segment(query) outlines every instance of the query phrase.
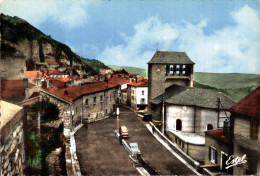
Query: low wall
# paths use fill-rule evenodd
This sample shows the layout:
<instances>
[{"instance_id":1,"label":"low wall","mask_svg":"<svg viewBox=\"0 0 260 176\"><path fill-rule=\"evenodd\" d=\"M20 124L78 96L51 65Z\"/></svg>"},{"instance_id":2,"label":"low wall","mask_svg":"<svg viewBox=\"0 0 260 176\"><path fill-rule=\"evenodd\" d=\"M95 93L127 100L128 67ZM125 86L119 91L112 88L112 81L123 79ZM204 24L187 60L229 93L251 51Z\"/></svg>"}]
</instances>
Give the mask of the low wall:
<instances>
[{"instance_id":1,"label":"low wall","mask_svg":"<svg viewBox=\"0 0 260 176\"><path fill-rule=\"evenodd\" d=\"M24 145L24 140L23 123L22 119L24 110L22 108L6 125L2 127L1 132L1 145L0 149L1 159L1 171L0 175L23 175L25 158Z\"/></svg>"}]
</instances>

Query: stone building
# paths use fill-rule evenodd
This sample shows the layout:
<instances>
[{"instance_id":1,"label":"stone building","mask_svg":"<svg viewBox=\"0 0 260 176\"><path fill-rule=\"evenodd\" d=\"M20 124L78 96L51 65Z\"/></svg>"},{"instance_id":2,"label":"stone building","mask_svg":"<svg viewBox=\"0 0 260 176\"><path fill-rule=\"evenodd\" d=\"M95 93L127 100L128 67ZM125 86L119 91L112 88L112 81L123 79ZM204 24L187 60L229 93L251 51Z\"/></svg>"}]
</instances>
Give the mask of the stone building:
<instances>
[{"instance_id":1,"label":"stone building","mask_svg":"<svg viewBox=\"0 0 260 176\"><path fill-rule=\"evenodd\" d=\"M205 137L204 131L223 127L224 120L229 118L230 114L228 109L234 105L234 103L232 99L224 94L215 90L210 89L206 89L196 88L185 86L173 85L167 88L166 88L164 93L154 98L150 101L151 105L151 113L155 122L158 122L162 124L162 131L167 134L170 139L174 142L186 153L196 160L200 161L204 161L204 155Z\"/></svg>"},{"instance_id":2,"label":"stone building","mask_svg":"<svg viewBox=\"0 0 260 176\"><path fill-rule=\"evenodd\" d=\"M143 78L136 78L127 85L127 104L132 107L136 109L145 109L148 103L148 80Z\"/></svg>"},{"instance_id":3,"label":"stone building","mask_svg":"<svg viewBox=\"0 0 260 176\"><path fill-rule=\"evenodd\" d=\"M83 122L81 121L91 122L99 119L104 118L109 116L115 112L116 106L118 100L119 84L113 81L107 80L106 81L102 81L94 83L90 83L85 85L65 88L64 89L44 88L40 90L40 95L44 98L49 98L50 101L58 105L60 112L60 117L62 118L64 113L70 113L68 119L63 119L65 122L65 126L70 128L74 128L77 124Z\"/></svg>"},{"instance_id":4,"label":"stone building","mask_svg":"<svg viewBox=\"0 0 260 176\"><path fill-rule=\"evenodd\" d=\"M193 87L193 71L194 63L188 56L185 52L175 52L161 51L157 51L152 58L148 63L148 102L155 97L163 93L167 87L172 86L170 85L174 84Z\"/></svg>"},{"instance_id":5,"label":"stone building","mask_svg":"<svg viewBox=\"0 0 260 176\"><path fill-rule=\"evenodd\" d=\"M2 100L0 100L1 114L0 123L0 128L1 134L0 138L1 142L0 151L0 158L1 162L0 167L0 175L23 175L25 159L24 144L23 120L24 112L23 108L17 105L12 104Z\"/></svg>"},{"instance_id":6,"label":"stone building","mask_svg":"<svg viewBox=\"0 0 260 176\"><path fill-rule=\"evenodd\" d=\"M260 175L260 124L260 86L256 89L239 102L230 109L231 113L231 120L230 125L231 129L231 133L233 133L233 145L234 143L233 152L233 156L242 158L246 154L246 163L241 164L233 167L233 175Z\"/></svg>"}]
</instances>

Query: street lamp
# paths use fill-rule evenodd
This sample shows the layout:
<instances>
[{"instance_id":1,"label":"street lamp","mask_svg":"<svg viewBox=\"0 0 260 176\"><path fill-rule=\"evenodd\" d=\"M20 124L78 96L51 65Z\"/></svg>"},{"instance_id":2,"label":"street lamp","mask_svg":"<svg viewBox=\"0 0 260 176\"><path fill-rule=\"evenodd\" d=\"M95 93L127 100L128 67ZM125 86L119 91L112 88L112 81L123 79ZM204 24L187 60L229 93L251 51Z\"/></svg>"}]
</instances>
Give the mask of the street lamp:
<instances>
[{"instance_id":1,"label":"street lamp","mask_svg":"<svg viewBox=\"0 0 260 176\"><path fill-rule=\"evenodd\" d=\"M119 113L119 108L117 106L116 116L117 114L117 130L119 134L119 117L120 111Z\"/></svg>"}]
</instances>

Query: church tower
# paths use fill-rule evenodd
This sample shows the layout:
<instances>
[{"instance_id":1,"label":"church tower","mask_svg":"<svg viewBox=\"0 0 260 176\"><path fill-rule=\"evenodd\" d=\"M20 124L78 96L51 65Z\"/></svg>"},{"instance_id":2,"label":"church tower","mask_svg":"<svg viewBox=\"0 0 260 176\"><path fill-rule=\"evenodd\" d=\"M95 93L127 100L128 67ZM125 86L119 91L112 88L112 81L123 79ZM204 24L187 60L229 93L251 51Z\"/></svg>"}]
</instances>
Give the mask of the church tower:
<instances>
[{"instance_id":1,"label":"church tower","mask_svg":"<svg viewBox=\"0 0 260 176\"><path fill-rule=\"evenodd\" d=\"M193 79L194 75L193 71L195 63L191 60L185 52L175 52L161 51L157 51L152 58L148 63L148 102L153 98L163 93L167 87L168 87L174 84L193 87Z\"/></svg>"}]
</instances>

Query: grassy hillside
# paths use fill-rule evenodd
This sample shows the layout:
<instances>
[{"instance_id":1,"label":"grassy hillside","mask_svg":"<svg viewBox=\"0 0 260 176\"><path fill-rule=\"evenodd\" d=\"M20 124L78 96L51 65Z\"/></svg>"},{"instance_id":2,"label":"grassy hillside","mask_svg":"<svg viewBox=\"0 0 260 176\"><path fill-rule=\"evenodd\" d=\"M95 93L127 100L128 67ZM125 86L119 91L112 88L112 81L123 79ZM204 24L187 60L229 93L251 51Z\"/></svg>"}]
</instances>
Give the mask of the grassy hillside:
<instances>
[{"instance_id":1,"label":"grassy hillside","mask_svg":"<svg viewBox=\"0 0 260 176\"><path fill-rule=\"evenodd\" d=\"M212 89L216 89L225 93L235 100L237 102L243 98L248 94L260 86L260 75L252 74L231 73L204 73L196 72L194 78L194 87L208 88Z\"/></svg>"},{"instance_id":2,"label":"grassy hillside","mask_svg":"<svg viewBox=\"0 0 260 176\"><path fill-rule=\"evenodd\" d=\"M124 68L128 73L133 74L137 74L143 77L148 77L148 71L145 69L133 67L121 66L109 65L109 67L115 70L120 70Z\"/></svg>"},{"instance_id":3,"label":"grassy hillside","mask_svg":"<svg viewBox=\"0 0 260 176\"><path fill-rule=\"evenodd\" d=\"M43 43L50 43L55 49L55 58L58 62L61 57L61 51L63 51L69 58L69 59L82 64L83 70L85 67L85 71L90 74L96 74L99 72L99 68L106 68L108 67L101 62L97 60L92 60L85 58L79 56L75 53L66 45L60 42L53 39L50 35L46 35L36 28L24 20L18 17L12 17L7 15L1 14L0 17L1 24L0 28L2 36L2 40L5 40L10 42L15 43L25 40L34 41L32 40L37 40L40 44ZM15 48L5 45L2 46L4 50L10 52L14 52ZM45 57L40 55L39 57Z\"/></svg>"}]
</instances>

